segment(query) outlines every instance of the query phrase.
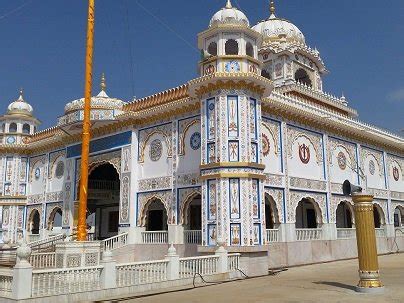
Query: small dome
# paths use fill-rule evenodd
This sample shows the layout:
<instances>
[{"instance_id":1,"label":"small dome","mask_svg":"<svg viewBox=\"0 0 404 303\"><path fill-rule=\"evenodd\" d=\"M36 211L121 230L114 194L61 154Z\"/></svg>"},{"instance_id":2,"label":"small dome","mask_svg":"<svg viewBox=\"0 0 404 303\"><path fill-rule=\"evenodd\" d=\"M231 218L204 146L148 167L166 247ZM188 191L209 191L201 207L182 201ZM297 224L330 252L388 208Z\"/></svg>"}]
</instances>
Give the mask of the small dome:
<instances>
[{"instance_id":1,"label":"small dome","mask_svg":"<svg viewBox=\"0 0 404 303\"><path fill-rule=\"evenodd\" d=\"M273 41L279 40L284 37L288 41L294 41L306 44L305 43L305 38L302 32L290 21L285 19L277 18L275 14L275 6L274 1L271 1L270 8L270 15L269 19L260 22L252 28L254 30L258 32L263 35L264 41L267 40Z\"/></svg>"},{"instance_id":2,"label":"small dome","mask_svg":"<svg viewBox=\"0 0 404 303\"><path fill-rule=\"evenodd\" d=\"M16 114L32 116L33 114L33 107L24 100L23 96L23 92L24 91L20 90L20 95L18 99L10 104L8 107L7 112L7 114L11 115Z\"/></svg>"},{"instance_id":3,"label":"small dome","mask_svg":"<svg viewBox=\"0 0 404 303\"><path fill-rule=\"evenodd\" d=\"M228 0L226 6L216 13L213 16L210 21L209 27L211 27L217 24L221 24L238 25L245 26L249 27L250 25L249 21L245 14L236 8L232 6L231 2L232 1Z\"/></svg>"}]
</instances>

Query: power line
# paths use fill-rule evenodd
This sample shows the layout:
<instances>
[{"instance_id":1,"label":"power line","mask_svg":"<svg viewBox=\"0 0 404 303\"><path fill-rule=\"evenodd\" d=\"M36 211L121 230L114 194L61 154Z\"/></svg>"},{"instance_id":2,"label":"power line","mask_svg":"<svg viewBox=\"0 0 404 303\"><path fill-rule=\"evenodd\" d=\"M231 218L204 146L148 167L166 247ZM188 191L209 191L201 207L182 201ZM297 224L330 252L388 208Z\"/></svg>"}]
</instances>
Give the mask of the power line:
<instances>
[{"instance_id":1,"label":"power line","mask_svg":"<svg viewBox=\"0 0 404 303\"><path fill-rule=\"evenodd\" d=\"M125 19L127 31L127 37L126 41L128 42L129 48L130 71L131 75L131 79L132 97L135 97L135 90L134 85L135 81L135 77L133 53L132 41L130 35L131 31L129 19L129 7L127 1L127 0L124 2L126 12Z\"/></svg>"},{"instance_id":2,"label":"power line","mask_svg":"<svg viewBox=\"0 0 404 303\"><path fill-rule=\"evenodd\" d=\"M161 19L141 4L140 5L139 1L135 0L135 3L147 13L154 18L161 24L175 35L186 44L190 47L195 50L199 53L200 51L194 45L189 42L178 33L166 23Z\"/></svg>"},{"instance_id":3,"label":"power line","mask_svg":"<svg viewBox=\"0 0 404 303\"><path fill-rule=\"evenodd\" d=\"M33 2L33 0L29 0L23 3L23 4L0 16L0 20L6 19L8 17L17 12L21 10L32 2Z\"/></svg>"}]
</instances>

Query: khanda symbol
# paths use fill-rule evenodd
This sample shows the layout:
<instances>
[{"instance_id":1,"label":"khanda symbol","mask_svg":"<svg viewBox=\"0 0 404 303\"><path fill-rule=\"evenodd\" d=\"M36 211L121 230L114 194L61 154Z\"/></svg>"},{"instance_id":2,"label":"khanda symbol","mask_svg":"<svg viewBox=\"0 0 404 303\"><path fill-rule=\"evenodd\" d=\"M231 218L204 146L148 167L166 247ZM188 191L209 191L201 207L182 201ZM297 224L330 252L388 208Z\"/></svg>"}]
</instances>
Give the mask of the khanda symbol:
<instances>
[{"instance_id":1,"label":"khanda symbol","mask_svg":"<svg viewBox=\"0 0 404 303\"><path fill-rule=\"evenodd\" d=\"M300 145L299 143L299 156L302 163L307 164L310 160L310 148L305 144Z\"/></svg>"}]
</instances>

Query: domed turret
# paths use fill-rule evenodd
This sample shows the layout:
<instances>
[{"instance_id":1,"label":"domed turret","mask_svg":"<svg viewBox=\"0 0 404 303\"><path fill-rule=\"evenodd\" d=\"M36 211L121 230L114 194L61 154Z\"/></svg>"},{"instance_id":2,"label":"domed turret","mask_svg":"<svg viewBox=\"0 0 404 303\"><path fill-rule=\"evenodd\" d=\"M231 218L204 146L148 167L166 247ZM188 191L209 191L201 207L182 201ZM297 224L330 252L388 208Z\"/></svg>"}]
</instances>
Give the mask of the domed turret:
<instances>
[{"instance_id":1,"label":"domed turret","mask_svg":"<svg viewBox=\"0 0 404 303\"><path fill-rule=\"evenodd\" d=\"M33 116L33 107L25 101L23 97L23 92L21 88L19 98L11 103L8 107L7 112L8 115L22 115Z\"/></svg>"},{"instance_id":2,"label":"domed turret","mask_svg":"<svg viewBox=\"0 0 404 303\"><path fill-rule=\"evenodd\" d=\"M228 0L226 6L213 15L213 16L210 21L209 27L222 24L244 26L249 27L250 25L249 21L245 14L236 8L232 6L231 2L232 1Z\"/></svg>"},{"instance_id":3,"label":"domed turret","mask_svg":"<svg viewBox=\"0 0 404 303\"><path fill-rule=\"evenodd\" d=\"M275 12L275 8L274 1L271 1L270 10L270 17L266 20L260 22L252 28L254 30L258 32L263 35L264 41L277 41L282 39L286 39L286 41L293 41L303 43L305 43L305 38L302 32L293 23L288 20L276 17Z\"/></svg>"}]
</instances>

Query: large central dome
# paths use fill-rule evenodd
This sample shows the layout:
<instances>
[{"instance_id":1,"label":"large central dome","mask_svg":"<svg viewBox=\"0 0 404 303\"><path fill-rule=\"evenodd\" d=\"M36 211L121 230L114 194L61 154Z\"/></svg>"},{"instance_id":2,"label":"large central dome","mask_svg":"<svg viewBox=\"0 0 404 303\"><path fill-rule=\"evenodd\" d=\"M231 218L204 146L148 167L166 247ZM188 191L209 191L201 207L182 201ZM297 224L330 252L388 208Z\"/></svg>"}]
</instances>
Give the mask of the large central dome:
<instances>
[{"instance_id":1,"label":"large central dome","mask_svg":"<svg viewBox=\"0 0 404 303\"><path fill-rule=\"evenodd\" d=\"M265 41L278 41L284 38L288 41L293 41L303 43L305 43L305 38L302 32L290 21L285 19L277 18L275 14L275 7L272 0L270 10L271 14L269 19L260 22L252 28L254 30L262 34Z\"/></svg>"}]
</instances>

